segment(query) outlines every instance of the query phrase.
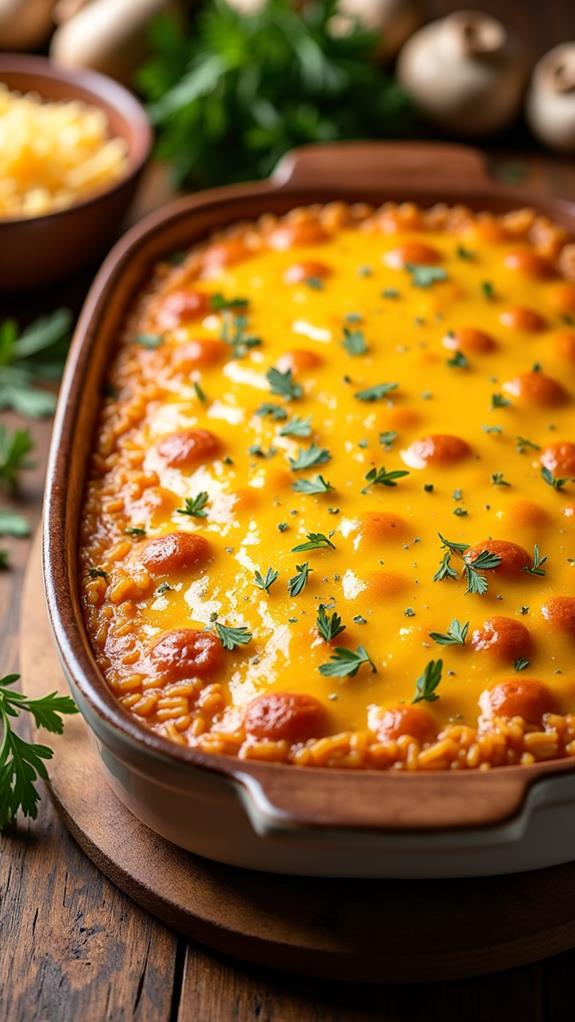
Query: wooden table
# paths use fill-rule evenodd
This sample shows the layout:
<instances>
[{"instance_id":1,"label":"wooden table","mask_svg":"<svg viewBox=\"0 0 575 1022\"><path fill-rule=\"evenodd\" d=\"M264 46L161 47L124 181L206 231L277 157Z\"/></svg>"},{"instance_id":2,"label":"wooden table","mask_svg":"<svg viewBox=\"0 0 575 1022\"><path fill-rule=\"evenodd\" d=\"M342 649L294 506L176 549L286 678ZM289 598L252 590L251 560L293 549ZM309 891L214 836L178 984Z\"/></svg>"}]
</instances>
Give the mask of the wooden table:
<instances>
[{"instance_id":1,"label":"wooden table","mask_svg":"<svg viewBox=\"0 0 575 1022\"><path fill-rule=\"evenodd\" d=\"M123 1022L245 1022L254 1018L264 1022L408 1022L512 1020L547 1022L575 1017L575 950L532 967L449 985L360 988L320 983L242 966L202 950L157 922L112 886L77 849L45 796L36 822L20 822L0 839L0 1019L10 1022ZM507 177L526 171L524 185L575 199L575 168L572 163L537 153L498 148L492 157L493 170ZM538 51L575 34L574 0L529 3L509 0L505 12ZM29 542L4 540L0 544L10 550L12 569L0 575L0 673L18 669L18 623L22 583ZM35 525L39 519L44 468L50 432L49 423L31 423L36 446L37 468L27 473L18 505ZM439 14L458 6L448 0L436 0L429 6ZM0 300L0 317L26 308ZM501 14L501 0L491 0L480 5ZM51 294L39 302L46 309L56 306L58 297ZM445 905L445 926L449 926L450 905ZM3 414L1 419L12 426L17 420Z\"/></svg>"}]
</instances>

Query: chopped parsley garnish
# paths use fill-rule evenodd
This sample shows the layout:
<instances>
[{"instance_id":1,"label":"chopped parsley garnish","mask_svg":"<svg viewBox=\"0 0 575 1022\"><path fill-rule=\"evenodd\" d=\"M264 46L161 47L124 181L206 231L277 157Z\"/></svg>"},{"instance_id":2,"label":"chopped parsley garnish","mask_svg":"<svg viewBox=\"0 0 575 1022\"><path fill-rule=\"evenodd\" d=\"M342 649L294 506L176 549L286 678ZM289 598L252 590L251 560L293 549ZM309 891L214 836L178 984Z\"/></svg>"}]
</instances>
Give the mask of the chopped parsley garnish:
<instances>
[{"instance_id":1,"label":"chopped parsley garnish","mask_svg":"<svg viewBox=\"0 0 575 1022\"><path fill-rule=\"evenodd\" d=\"M569 480L569 478L556 478L548 468L542 466L540 475L547 484L557 491L563 490L565 485Z\"/></svg>"},{"instance_id":2,"label":"chopped parsley garnish","mask_svg":"<svg viewBox=\"0 0 575 1022\"><path fill-rule=\"evenodd\" d=\"M396 389L400 385L397 383L382 383L356 392L354 396L359 400L366 402L374 402L383 398L388 394Z\"/></svg>"},{"instance_id":3,"label":"chopped parsley garnish","mask_svg":"<svg viewBox=\"0 0 575 1022\"><path fill-rule=\"evenodd\" d=\"M137 538L146 536L146 531L143 527L129 526L124 529L124 534Z\"/></svg>"},{"instance_id":4,"label":"chopped parsley garnish","mask_svg":"<svg viewBox=\"0 0 575 1022\"><path fill-rule=\"evenodd\" d=\"M446 281L448 278L447 272L442 268L430 265L407 263L405 267L410 275L413 286L420 288L428 288L435 283Z\"/></svg>"},{"instance_id":5,"label":"chopped parsley garnish","mask_svg":"<svg viewBox=\"0 0 575 1022\"><path fill-rule=\"evenodd\" d=\"M534 544L533 561L532 566L524 566L522 570L530 574L537 576L543 576L547 573L543 568L543 564L548 560L548 556L541 557L538 545Z\"/></svg>"},{"instance_id":6,"label":"chopped parsley garnish","mask_svg":"<svg viewBox=\"0 0 575 1022\"><path fill-rule=\"evenodd\" d=\"M530 661L524 658L518 658L513 661L513 666L516 671L520 672L526 669L529 665Z\"/></svg>"},{"instance_id":7,"label":"chopped parsley garnish","mask_svg":"<svg viewBox=\"0 0 575 1022\"><path fill-rule=\"evenodd\" d=\"M539 445L521 436L516 436L516 448L517 452L522 454L527 450L531 450L538 451L541 449Z\"/></svg>"},{"instance_id":8,"label":"chopped parsley garnish","mask_svg":"<svg viewBox=\"0 0 575 1022\"><path fill-rule=\"evenodd\" d=\"M226 626L216 621L215 626L218 636L224 649L231 651L239 646L248 644L252 638L252 634L245 626L235 627Z\"/></svg>"},{"instance_id":9,"label":"chopped parsley garnish","mask_svg":"<svg viewBox=\"0 0 575 1022\"><path fill-rule=\"evenodd\" d=\"M333 490L333 486L321 475L317 475L314 479L298 479L293 483L292 488L295 492L299 492L307 494L319 494L326 493Z\"/></svg>"},{"instance_id":10,"label":"chopped parsley garnish","mask_svg":"<svg viewBox=\"0 0 575 1022\"><path fill-rule=\"evenodd\" d=\"M277 453L277 448L271 446L267 451L262 448L260 444L252 444L248 449L248 453L253 456L258 457L262 459L269 459L274 457Z\"/></svg>"},{"instance_id":11,"label":"chopped parsley garnish","mask_svg":"<svg viewBox=\"0 0 575 1022\"><path fill-rule=\"evenodd\" d=\"M293 419L280 429L280 436L290 436L309 437L312 432L311 419L307 418L294 417Z\"/></svg>"},{"instance_id":12,"label":"chopped parsley garnish","mask_svg":"<svg viewBox=\"0 0 575 1022\"><path fill-rule=\"evenodd\" d=\"M254 580L257 587L269 594L270 587L277 579L279 575L278 571L269 567L266 572L265 576L263 577L259 570L254 571Z\"/></svg>"},{"instance_id":13,"label":"chopped parsley garnish","mask_svg":"<svg viewBox=\"0 0 575 1022\"><path fill-rule=\"evenodd\" d=\"M162 334L145 333L141 333L135 336L135 343L148 350L153 350L157 348L162 344L164 339Z\"/></svg>"},{"instance_id":14,"label":"chopped parsley garnish","mask_svg":"<svg viewBox=\"0 0 575 1022\"><path fill-rule=\"evenodd\" d=\"M400 291L394 288L387 288L381 291L381 296L386 299L396 299L400 297Z\"/></svg>"},{"instance_id":15,"label":"chopped parsley garnish","mask_svg":"<svg viewBox=\"0 0 575 1022\"><path fill-rule=\"evenodd\" d=\"M398 435L397 432L391 431L386 431L379 434L379 441L386 449L390 449L393 443L397 438Z\"/></svg>"},{"instance_id":16,"label":"chopped parsley garnish","mask_svg":"<svg viewBox=\"0 0 575 1022\"><path fill-rule=\"evenodd\" d=\"M282 406L272 403L263 402L258 408L255 413L257 416L264 417L268 416L276 421L284 421L288 416L287 411Z\"/></svg>"},{"instance_id":17,"label":"chopped parsley garnish","mask_svg":"<svg viewBox=\"0 0 575 1022\"><path fill-rule=\"evenodd\" d=\"M417 678L416 685L416 693L412 701L413 704L423 701L433 702L439 699L436 690L441 681L443 665L443 661L439 659L429 661L424 669L423 673Z\"/></svg>"},{"instance_id":18,"label":"chopped parsley garnish","mask_svg":"<svg viewBox=\"0 0 575 1022\"><path fill-rule=\"evenodd\" d=\"M266 377L272 393L290 399L297 399L301 397L303 392L301 386L293 380L293 374L291 368L283 372L272 366L267 372Z\"/></svg>"},{"instance_id":19,"label":"chopped parsley garnish","mask_svg":"<svg viewBox=\"0 0 575 1022\"><path fill-rule=\"evenodd\" d=\"M235 297L227 300L222 293L217 292L210 296L210 306L213 311L217 311L246 309L249 303L248 299L241 297Z\"/></svg>"},{"instance_id":20,"label":"chopped parsley garnish","mask_svg":"<svg viewBox=\"0 0 575 1022\"><path fill-rule=\"evenodd\" d=\"M503 473L498 472L491 475L491 481L492 485L505 487L509 487L512 485L504 479Z\"/></svg>"},{"instance_id":21,"label":"chopped parsley garnish","mask_svg":"<svg viewBox=\"0 0 575 1022\"><path fill-rule=\"evenodd\" d=\"M207 513L204 509L208 503L209 497L208 493L205 491L200 491L194 498L185 498L185 504L184 508L178 508L177 513L183 514L192 517L197 517L202 518L207 517Z\"/></svg>"},{"instance_id":22,"label":"chopped parsley garnish","mask_svg":"<svg viewBox=\"0 0 575 1022\"><path fill-rule=\"evenodd\" d=\"M169 591L173 591L173 587L166 581L161 583L156 590L156 595L162 595Z\"/></svg>"},{"instance_id":23,"label":"chopped parsley garnish","mask_svg":"<svg viewBox=\"0 0 575 1022\"><path fill-rule=\"evenodd\" d=\"M442 548L448 549L451 553L461 555L468 549L468 544L454 542L447 539L440 533L438 533Z\"/></svg>"},{"instance_id":24,"label":"chopped parsley garnish","mask_svg":"<svg viewBox=\"0 0 575 1022\"><path fill-rule=\"evenodd\" d=\"M458 578L458 572L452 568L450 562L451 558L451 554L448 550L444 555L436 572L433 577L433 581L441 581L447 578Z\"/></svg>"},{"instance_id":25,"label":"chopped parsley garnish","mask_svg":"<svg viewBox=\"0 0 575 1022\"><path fill-rule=\"evenodd\" d=\"M501 434L503 431L501 426L495 425L482 425L482 431L487 434Z\"/></svg>"},{"instance_id":26,"label":"chopped parsley garnish","mask_svg":"<svg viewBox=\"0 0 575 1022\"><path fill-rule=\"evenodd\" d=\"M491 405L492 409L504 408L510 406L511 402L502 395L497 393L491 395Z\"/></svg>"},{"instance_id":27,"label":"chopped parsley garnish","mask_svg":"<svg viewBox=\"0 0 575 1022\"><path fill-rule=\"evenodd\" d=\"M108 580L108 576L106 572L102 569L98 567L90 567L88 570L88 576L92 579L102 578L106 581Z\"/></svg>"},{"instance_id":28,"label":"chopped parsley garnish","mask_svg":"<svg viewBox=\"0 0 575 1022\"><path fill-rule=\"evenodd\" d=\"M462 368L469 368L469 362L467 358L464 353L458 350L454 354L451 358L447 359L446 364L451 367Z\"/></svg>"},{"instance_id":29,"label":"chopped parsley garnish","mask_svg":"<svg viewBox=\"0 0 575 1022\"><path fill-rule=\"evenodd\" d=\"M330 460L331 456L329 450L320 448L317 444L312 443L308 449L300 448L296 459L289 457L289 461L292 471L300 471L323 464Z\"/></svg>"},{"instance_id":30,"label":"chopped parsley garnish","mask_svg":"<svg viewBox=\"0 0 575 1022\"><path fill-rule=\"evenodd\" d=\"M312 289L317 290L323 290L324 286L324 282L321 278L310 276L305 279L306 285Z\"/></svg>"},{"instance_id":31,"label":"chopped parsley garnish","mask_svg":"<svg viewBox=\"0 0 575 1022\"><path fill-rule=\"evenodd\" d=\"M379 468L374 467L364 476L369 486L362 488L362 493L366 493L372 485L382 485L388 487L397 487L396 480L408 476L410 473L406 470L396 470L388 471L383 467Z\"/></svg>"},{"instance_id":32,"label":"chopped parsley garnish","mask_svg":"<svg viewBox=\"0 0 575 1022\"><path fill-rule=\"evenodd\" d=\"M344 326L343 331L344 337L342 343L343 347L350 355L355 356L361 355L367 353L367 346L364 333L358 329L352 330Z\"/></svg>"},{"instance_id":33,"label":"chopped parsley garnish","mask_svg":"<svg viewBox=\"0 0 575 1022\"><path fill-rule=\"evenodd\" d=\"M469 621L463 624L456 619L453 618L446 633L433 632L429 633L430 637L437 643L441 645L464 645L466 640L469 628Z\"/></svg>"},{"instance_id":34,"label":"chopped parsley garnish","mask_svg":"<svg viewBox=\"0 0 575 1022\"><path fill-rule=\"evenodd\" d=\"M288 586L289 596L294 597L300 594L306 586L308 580L309 574L313 571L307 562L301 565L296 565L296 573L293 577L289 579Z\"/></svg>"},{"instance_id":35,"label":"chopped parsley garnish","mask_svg":"<svg viewBox=\"0 0 575 1022\"><path fill-rule=\"evenodd\" d=\"M303 552L316 549L329 548L336 549L335 546L328 537L320 533L306 533L307 542L304 543L292 548L292 552Z\"/></svg>"},{"instance_id":36,"label":"chopped parsley garnish","mask_svg":"<svg viewBox=\"0 0 575 1022\"><path fill-rule=\"evenodd\" d=\"M456 516L460 517L464 517L468 516L468 512L465 508L458 506L453 510L453 514Z\"/></svg>"},{"instance_id":37,"label":"chopped parsley garnish","mask_svg":"<svg viewBox=\"0 0 575 1022\"><path fill-rule=\"evenodd\" d=\"M456 256L460 259L468 261L473 261L476 257L476 253L473 251L468 249L463 245L461 244L456 247Z\"/></svg>"},{"instance_id":38,"label":"chopped parsley garnish","mask_svg":"<svg viewBox=\"0 0 575 1022\"><path fill-rule=\"evenodd\" d=\"M482 595L488 590L488 583L486 579L479 571L494 570L501 562L501 557L486 550L480 552L473 562L465 559L464 570L464 575L467 583L466 594L471 594Z\"/></svg>"},{"instance_id":39,"label":"chopped parsley garnish","mask_svg":"<svg viewBox=\"0 0 575 1022\"><path fill-rule=\"evenodd\" d=\"M203 403L207 402L207 397L199 382L195 381L194 380L193 385L196 394L199 400Z\"/></svg>"},{"instance_id":40,"label":"chopped parsley garnish","mask_svg":"<svg viewBox=\"0 0 575 1022\"><path fill-rule=\"evenodd\" d=\"M323 664L318 667L319 671L323 676L330 677L354 677L362 665L366 664L370 666L372 673L378 673L375 665L364 647L360 645L356 651L343 647L336 647L328 663Z\"/></svg>"},{"instance_id":41,"label":"chopped parsley garnish","mask_svg":"<svg viewBox=\"0 0 575 1022\"><path fill-rule=\"evenodd\" d=\"M331 641L339 634L345 630L345 626L341 623L341 618L335 611L329 616L326 612L324 605L320 604L318 611L316 624L319 635L327 642Z\"/></svg>"},{"instance_id":42,"label":"chopped parsley garnish","mask_svg":"<svg viewBox=\"0 0 575 1022\"><path fill-rule=\"evenodd\" d=\"M232 348L232 357L238 359L244 357L247 352L252 348L260 346L262 342L260 338L247 333L248 321L246 315L235 315L225 312L220 339Z\"/></svg>"},{"instance_id":43,"label":"chopped parsley garnish","mask_svg":"<svg viewBox=\"0 0 575 1022\"><path fill-rule=\"evenodd\" d=\"M483 297L487 300L491 300L494 298L495 292L494 288L492 283L488 281L482 281L480 286Z\"/></svg>"}]
</instances>

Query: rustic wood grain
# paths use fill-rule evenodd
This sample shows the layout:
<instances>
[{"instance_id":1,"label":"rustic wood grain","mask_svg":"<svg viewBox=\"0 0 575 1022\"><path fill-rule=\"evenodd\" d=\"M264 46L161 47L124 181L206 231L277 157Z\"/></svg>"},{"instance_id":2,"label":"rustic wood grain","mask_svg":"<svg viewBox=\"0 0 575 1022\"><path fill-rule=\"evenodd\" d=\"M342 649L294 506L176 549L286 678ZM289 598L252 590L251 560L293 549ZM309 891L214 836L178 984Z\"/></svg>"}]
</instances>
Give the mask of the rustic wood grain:
<instances>
[{"instance_id":1,"label":"rustic wood grain","mask_svg":"<svg viewBox=\"0 0 575 1022\"><path fill-rule=\"evenodd\" d=\"M554 1022L575 1017L575 952L565 953L543 964L466 982L420 987L347 988L284 977L241 966L177 940L165 927L155 922L100 875L71 841L48 800L43 801L39 820L0 839L0 1018L9 1022L105 1022L132 1018L154 1022L367 1022L450 1022L519 1019L523 1022ZM516 26L538 54L575 34L575 7L570 0L508 0L503 11L500 0L482 0L482 5ZM520 184L575 199L575 169L572 162L537 152L524 132L515 148L498 147L492 164L506 172L526 167L529 173ZM0 672L16 669L19 603L28 543L1 539L0 547L11 549L13 570L0 576ZM80 280L72 297L68 289L53 289L30 304L29 298L0 300L0 316L17 313L26 316L50 310L63 301L77 305L86 283ZM38 520L43 466L49 431L48 424L31 424L38 446L39 470L28 474L21 502L33 524ZM427 13L437 16L462 5L455 0L428 0ZM446 927L453 906L445 905Z\"/></svg>"}]
</instances>

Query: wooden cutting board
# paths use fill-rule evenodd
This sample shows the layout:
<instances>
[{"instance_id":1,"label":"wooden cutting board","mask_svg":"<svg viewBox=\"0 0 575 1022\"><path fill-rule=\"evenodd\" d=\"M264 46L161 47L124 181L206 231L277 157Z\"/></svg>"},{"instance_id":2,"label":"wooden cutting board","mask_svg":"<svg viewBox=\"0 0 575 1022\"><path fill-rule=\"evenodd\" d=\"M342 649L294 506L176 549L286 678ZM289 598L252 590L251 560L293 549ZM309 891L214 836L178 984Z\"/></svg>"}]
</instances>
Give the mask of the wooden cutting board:
<instances>
[{"instance_id":1,"label":"wooden cutting board","mask_svg":"<svg viewBox=\"0 0 575 1022\"><path fill-rule=\"evenodd\" d=\"M49 736L55 752L50 768L52 800L79 846L106 876L153 915L200 943L245 961L331 980L375 982L440 981L499 971L545 958L575 946L575 864L515 876L449 881L365 881L286 877L246 871L203 860L168 843L139 822L110 791L87 727L79 716L66 719L64 737ZM21 661L23 688L29 696L40 697L50 691L67 691L52 641L44 603L40 559L40 541L37 535L28 565L21 621Z\"/></svg>"}]
</instances>

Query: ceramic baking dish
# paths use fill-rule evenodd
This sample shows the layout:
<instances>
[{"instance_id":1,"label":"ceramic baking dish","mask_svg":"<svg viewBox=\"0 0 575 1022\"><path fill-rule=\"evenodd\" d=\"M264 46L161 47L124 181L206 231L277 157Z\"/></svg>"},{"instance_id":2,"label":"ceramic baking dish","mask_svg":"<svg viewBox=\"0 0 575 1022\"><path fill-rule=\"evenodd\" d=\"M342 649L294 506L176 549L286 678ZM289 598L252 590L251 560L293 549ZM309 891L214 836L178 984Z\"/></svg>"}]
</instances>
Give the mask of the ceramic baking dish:
<instances>
[{"instance_id":1,"label":"ceramic baking dish","mask_svg":"<svg viewBox=\"0 0 575 1022\"><path fill-rule=\"evenodd\" d=\"M365 877L452 877L523 871L575 859L575 762L571 759L483 772L394 774L386 772L307 768L244 761L180 747L138 725L114 699L97 667L84 628L77 581L77 543L86 467L98 410L101 383L112 345L126 310L156 259L195 243L224 225L313 202L413 200L421 204L464 202L472 208L499 211L530 205L568 227L575 235L575 206L560 200L529 195L498 186L488 178L481 155L468 148L444 145L354 143L304 148L286 156L271 179L262 182L212 190L172 203L133 229L114 247L96 278L79 319L62 386L49 464L44 527L44 573L50 617L60 658L74 697L94 736L111 786L128 808L149 827L180 846L207 857L253 869L299 874Z\"/></svg>"}]
</instances>

